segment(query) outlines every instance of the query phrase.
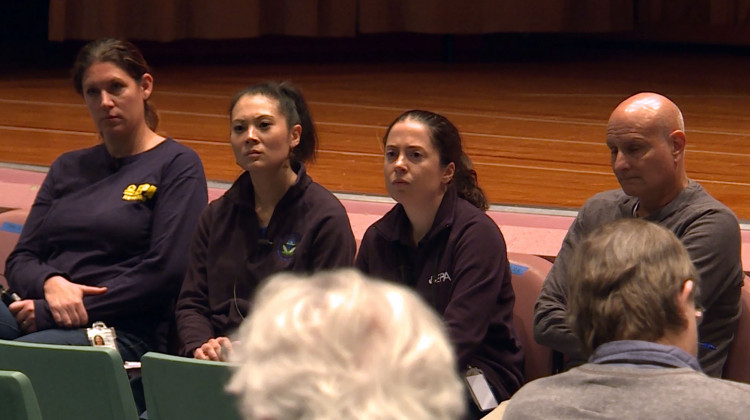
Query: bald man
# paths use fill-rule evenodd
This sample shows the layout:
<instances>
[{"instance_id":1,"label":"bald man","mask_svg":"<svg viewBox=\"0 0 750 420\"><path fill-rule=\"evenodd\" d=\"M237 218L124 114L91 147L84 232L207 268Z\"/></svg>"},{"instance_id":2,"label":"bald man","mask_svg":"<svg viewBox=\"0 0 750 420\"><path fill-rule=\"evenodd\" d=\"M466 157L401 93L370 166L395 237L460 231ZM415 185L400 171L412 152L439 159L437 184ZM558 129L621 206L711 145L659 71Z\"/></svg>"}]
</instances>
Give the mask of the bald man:
<instances>
[{"instance_id":1,"label":"bald man","mask_svg":"<svg viewBox=\"0 0 750 420\"><path fill-rule=\"evenodd\" d=\"M740 291L743 279L740 252L741 242L738 221L732 211L709 195L700 185L687 177L685 166L686 139L682 114L676 105L664 96L654 93L639 93L623 101L611 114L607 128L607 145L610 150L612 169L622 189L603 192L592 197L584 204L566 236L553 266L545 281L535 306L534 321L535 341L568 355L571 365L581 364L588 356L567 324L567 266L578 243L589 233L598 227L616 219L634 217L657 223L671 230L684 244L700 276L698 283L700 293L697 301L706 311L699 329L699 361L704 372L712 376L720 377L740 311Z\"/></svg>"}]
</instances>

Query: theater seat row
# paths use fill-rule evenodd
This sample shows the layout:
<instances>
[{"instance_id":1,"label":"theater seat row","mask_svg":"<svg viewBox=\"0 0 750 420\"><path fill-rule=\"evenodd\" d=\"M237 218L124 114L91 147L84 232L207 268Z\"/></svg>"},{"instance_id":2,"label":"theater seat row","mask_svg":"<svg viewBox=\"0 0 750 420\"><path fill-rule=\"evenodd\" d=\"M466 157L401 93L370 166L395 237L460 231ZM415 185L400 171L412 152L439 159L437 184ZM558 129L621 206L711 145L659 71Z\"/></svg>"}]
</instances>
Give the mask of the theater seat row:
<instances>
[{"instance_id":1,"label":"theater seat row","mask_svg":"<svg viewBox=\"0 0 750 420\"><path fill-rule=\"evenodd\" d=\"M34 344L0 340L0 370L23 372L29 383L15 374L17 393L23 392L33 415L33 405L37 407L42 417L17 417L22 418L42 418L46 420L137 420L138 416L125 369L119 354L111 348ZM143 357L141 371L149 420L202 420L206 419L229 420L241 420L237 411L234 397L223 391L230 374L230 366L226 363L203 361L155 353L148 353ZM12 405L3 404L0 418L11 419L10 414L4 410ZM1 402L6 396L0 395Z\"/></svg>"}]
</instances>

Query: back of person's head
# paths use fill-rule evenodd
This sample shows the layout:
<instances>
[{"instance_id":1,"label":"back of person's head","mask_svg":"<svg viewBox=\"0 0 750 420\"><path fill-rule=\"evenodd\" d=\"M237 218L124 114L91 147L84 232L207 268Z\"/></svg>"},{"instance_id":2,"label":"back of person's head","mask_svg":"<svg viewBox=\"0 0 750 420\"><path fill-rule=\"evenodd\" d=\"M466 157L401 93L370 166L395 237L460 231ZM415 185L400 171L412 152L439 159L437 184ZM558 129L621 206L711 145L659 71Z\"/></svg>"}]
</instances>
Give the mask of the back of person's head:
<instances>
[{"instance_id":1,"label":"back of person's head","mask_svg":"<svg viewBox=\"0 0 750 420\"><path fill-rule=\"evenodd\" d=\"M124 71L136 81L140 81L143 75L152 71L138 48L130 42L122 40L109 38L102 38L90 42L80 49L77 55L72 71L73 84L77 94L83 94L83 82L84 76L89 67L95 63L108 62L115 65ZM148 100L144 100L144 110L147 124L150 129L156 130L159 120L155 107Z\"/></svg>"},{"instance_id":2,"label":"back of person's head","mask_svg":"<svg viewBox=\"0 0 750 420\"><path fill-rule=\"evenodd\" d=\"M318 143L316 130L306 101L300 91L289 82L276 83L276 82L267 81L252 85L237 92L230 102L229 115L232 119L232 113L238 101L245 96L261 95L278 101L279 111L286 119L288 130L295 125L301 125L301 132L299 144L291 151L290 159L302 163L314 161Z\"/></svg>"},{"instance_id":3,"label":"back of person's head","mask_svg":"<svg viewBox=\"0 0 750 420\"><path fill-rule=\"evenodd\" d=\"M240 326L232 360L239 365L227 389L240 397L241 407L247 418L280 420L365 419L453 420L461 418L464 408L463 386L456 372L455 359L441 320L415 293L399 285L371 279L353 269L318 273L310 277L287 274L276 274L257 292L250 317Z\"/></svg>"},{"instance_id":4,"label":"back of person's head","mask_svg":"<svg viewBox=\"0 0 750 420\"><path fill-rule=\"evenodd\" d=\"M411 120L419 122L425 126L430 133L430 138L433 145L439 152L441 165L445 166L452 162L455 166L455 172L451 183L456 189L459 196L465 199L481 210L485 210L489 207L486 197L478 184L476 172L473 168L469 158L462 149L462 140L457 128L444 116L430 111L418 110L410 110L403 113L392 122L388 128L383 139L384 145L394 125L402 121Z\"/></svg>"},{"instance_id":5,"label":"back of person's head","mask_svg":"<svg viewBox=\"0 0 750 420\"><path fill-rule=\"evenodd\" d=\"M575 252L567 274L568 284L568 316L573 331L581 340L585 349L591 352L604 343L619 340L639 340L656 342L668 333L679 333L688 326L678 299L686 280L692 280L696 286L693 291L695 297L699 277L684 247L671 231L659 225L639 219L620 219L597 229L581 242Z\"/></svg>"}]
</instances>

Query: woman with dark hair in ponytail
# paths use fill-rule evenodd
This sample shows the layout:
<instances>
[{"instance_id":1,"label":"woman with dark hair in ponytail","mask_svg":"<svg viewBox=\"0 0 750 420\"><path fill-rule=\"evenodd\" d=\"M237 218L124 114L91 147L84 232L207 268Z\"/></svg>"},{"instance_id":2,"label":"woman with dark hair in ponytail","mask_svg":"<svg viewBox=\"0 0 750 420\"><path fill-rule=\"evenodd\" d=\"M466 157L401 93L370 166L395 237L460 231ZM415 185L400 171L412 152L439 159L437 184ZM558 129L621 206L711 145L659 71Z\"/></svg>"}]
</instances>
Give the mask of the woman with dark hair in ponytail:
<instances>
[{"instance_id":1,"label":"woman with dark hair in ponytail","mask_svg":"<svg viewBox=\"0 0 750 420\"><path fill-rule=\"evenodd\" d=\"M304 163L313 160L317 146L316 132L306 103L300 92L288 83L265 82L251 86L237 93L230 103L230 140L237 163L244 171L224 195L210 204L203 214L191 244L190 265L177 305L177 325L185 356L211 360L225 360L232 345L227 336L237 328L249 311L249 301L258 285L269 275L282 271L310 272L353 265L356 246L346 211L337 198L307 175Z\"/></svg>"},{"instance_id":2,"label":"woman with dark hair in ponytail","mask_svg":"<svg viewBox=\"0 0 750 420\"><path fill-rule=\"evenodd\" d=\"M367 229L361 244L356 264L364 273L413 286L443 317L452 341L456 349L461 372L471 377L474 386L469 388L481 400L483 385L489 384L492 395L498 402L509 398L523 383L522 371L523 353L512 323L514 296L504 240L496 224L484 213L489 206L469 160L462 150L461 138L455 126L443 116L428 111L412 110L402 114L388 127L384 139L384 172L387 191L398 203L382 218ZM469 418L480 418L480 409L472 403L473 412Z\"/></svg>"},{"instance_id":3,"label":"woman with dark hair in ponytail","mask_svg":"<svg viewBox=\"0 0 750 420\"><path fill-rule=\"evenodd\" d=\"M188 241L208 200L206 181L200 157L188 147L156 133L158 118L149 100L154 88L154 80L142 55L131 42L114 39L100 39L86 44L79 52L73 68L73 85L85 102L102 142L92 147L65 153L53 162L33 205L16 248L8 258L6 274L11 287L24 299L9 306L20 341L84 345L90 342L85 329L98 320L115 329L117 345L124 360L138 360L148 350L165 351L168 327L174 311L174 304L187 268ZM7 322L0 306L0 326Z\"/></svg>"}]
</instances>

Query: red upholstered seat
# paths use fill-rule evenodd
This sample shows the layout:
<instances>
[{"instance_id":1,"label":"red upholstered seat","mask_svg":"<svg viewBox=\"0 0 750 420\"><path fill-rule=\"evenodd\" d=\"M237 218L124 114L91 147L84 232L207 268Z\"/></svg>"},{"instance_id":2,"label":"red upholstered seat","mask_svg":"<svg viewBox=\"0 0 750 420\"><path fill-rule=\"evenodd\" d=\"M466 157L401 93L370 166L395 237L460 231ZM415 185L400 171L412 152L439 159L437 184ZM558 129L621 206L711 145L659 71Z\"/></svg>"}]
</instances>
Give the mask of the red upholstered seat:
<instances>
[{"instance_id":1,"label":"red upholstered seat","mask_svg":"<svg viewBox=\"0 0 750 420\"><path fill-rule=\"evenodd\" d=\"M514 325L524 347L525 357L525 378L527 382L537 378L550 375L554 372L553 367L553 353L550 348L536 343L533 337L533 318L534 306L545 278L551 267L552 263L543 258L532 255L516 253L509 253L508 257L511 264L512 278L512 283L515 294L514 317Z\"/></svg>"},{"instance_id":2,"label":"red upholstered seat","mask_svg":"<svg viewBox=\"0 0 750 420\"><path fill-rule=\"evenodd\" d=\"M750 346L750 278L746 274L741 293L741 313L739 321L735 331L734 339L730 347L728 357L724 367L723 376L726 379L750 383Z\"/></svg>"}]
</instances>

